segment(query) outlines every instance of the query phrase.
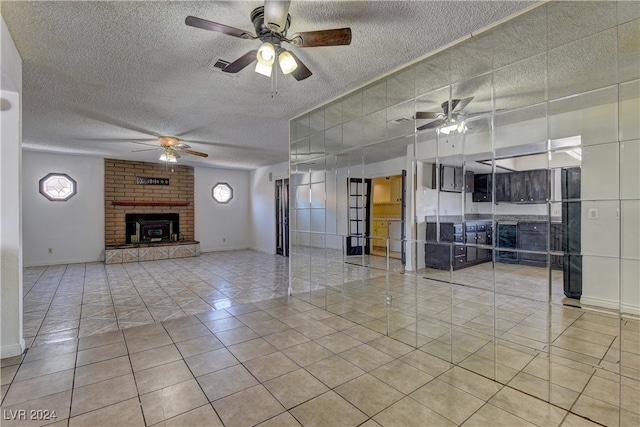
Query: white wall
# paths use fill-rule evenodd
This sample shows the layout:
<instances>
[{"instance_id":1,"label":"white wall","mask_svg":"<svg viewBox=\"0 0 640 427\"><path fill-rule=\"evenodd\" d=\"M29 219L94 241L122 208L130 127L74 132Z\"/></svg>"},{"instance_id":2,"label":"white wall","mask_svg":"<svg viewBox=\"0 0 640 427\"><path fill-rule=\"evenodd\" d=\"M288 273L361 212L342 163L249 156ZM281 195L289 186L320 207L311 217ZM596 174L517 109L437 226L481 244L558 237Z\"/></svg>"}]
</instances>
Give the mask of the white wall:
<instances>
[{"instance_id":1,"label":"white wall","mask_svg":"<svg viewBox=\"0 0 640 427\"><path fill-rule=\"evenodd\" d=\"M22 354L25 346L22 329L23 294L22 269L23 262L22 249L22 224L21 175L22 160L21 153L21 138L22 114L21 103L22 81L22 61L3 19L0 20L1 57L0 61L1 89L0 127L1 131L0 158L0 287L1 291L0 306L1 323L0 344L0 357L4 358Z\"/></svg>"},{"instance_id":2,"label":"white wall","mask_svg":"<svg viewBox=\"0 0 640 427\"><path fill-rule=\"evenodd\" d=\"M255 250L272 254L274 254L276 249L275 204L275 181L278 179L289 178L288 162L284 162L278 164L262 167L251 171L250 175L251 197L250 205L251 235L251 240L250 247ZM268 180L271 173L272 181Z\"/></svg>"},{"instance_id":3,"label":"white wall","mask_svg":"<svg viewBox=\"0 0 640 427\"><path fill-rule=\"evenodd\" d=\"M24 151L23 156L23 212L24 238L23 249L25 266L31 266L103 261L104 257L104 159L98 158ZM39 193L39 180L50 173L65 173L77 182L77 194L66 201L50 201Z\"/></svg>"},{"instance_id":4,"label":"white wall","mask_svg":"<svg viewBox=\"0 0 640 427\"><path fill-rule=\"evenodd\" d=\"M250 181L250 171L196 167L194 173L194 198L195 210L194 214L195 228L195 239L199 241L202 252L243 249L251 247L251 235L250 226L251 222L250 207L251 190ZM212 187L219 182L229 183L233 190L233 197L229 203L221 204L212 199Z\"/></svg>"},{"instance_id":5,"label":"white wall","mask_svg":"<svg viewBox=\"0 0 640 427\"><path fill-rule=\"evenodd\" d=\"M104 159L33 152L24 152L23 180L24 265L29 266L104 261ZM195 238L200 241L202 252L251 248L251 228L249 171L205 168L194 168L194 202ZM78 193L66 202L50 201L39 193L39 180L51 172L65 173L77 181ZM211 189L218 182L228 182L234 190L234 198L227 204L219 204L211 197Z\"/></svg>"}]
</instances>

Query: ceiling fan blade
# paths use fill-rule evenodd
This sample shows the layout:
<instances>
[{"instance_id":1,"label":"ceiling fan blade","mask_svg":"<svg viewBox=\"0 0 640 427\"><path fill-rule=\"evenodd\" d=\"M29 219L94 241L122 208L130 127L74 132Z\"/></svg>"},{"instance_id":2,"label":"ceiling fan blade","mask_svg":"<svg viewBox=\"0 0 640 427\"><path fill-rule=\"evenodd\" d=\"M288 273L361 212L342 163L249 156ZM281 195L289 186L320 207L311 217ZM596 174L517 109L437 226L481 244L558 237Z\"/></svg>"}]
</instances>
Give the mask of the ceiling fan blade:
<instances>
[{"instance_id":1,"label":"ceiling fan blade","mask_svg":"<svg viewBox=\"0 0 640 427\"><path fill-rule=\"evenodd\" d=\"M133 143L136 144L144 145L154 147L158 148L156 144L150 144L142 142L132 141L134 140L128 140L127 142Z\"/></svg>"},{"instance_id":2,"label":"ceiling fan blade","mask_svg":"<svg viewBox=\"0 0 640 427\"><path fill-rule=\"evenodd\" d=\"M442 118L444 114L437 112L425 112L418 111L416 114L415 118L418 119L433 119Z\"/></svg>"},{"instance_id":3,"label":"ceiling fan blade","mask_svg":"<svg viewBox=\"0 0 640 427\"><path fill-rule=\"evenodd\" d=\"M189 154L194 155L205 158L208 157L208 154L183 148L179 148L175 151L178 151Z\"/></svg>"},{"instance_id":4,"label":"ceiling fan blade","mask_svg":"<svg viewBox=\"0 0 640 427\"><path fill-rule=\"evenodd\" d=\"M417 130L421 130L437 128L438 127L445 123L447 121L444 119L440 119L421 126L417 128Z\"/></svg>"},{"instance_id":5,"label":"ceiling fan blade","mask_svg":"<svg viewBox=\"0 0 640 427\"><path fill-rule=\"evenodd\" d=\"M251 50L246 53L242 56L233 62L227 65L222 71L228 73L236 73L240 71L251 63L256 60L257 50Z\"/></svg>"},{"instance_id":6,"label":"ceiling fan blade","mask_svg":"<svg viewBox=\"0 0 640 427\"><path fill-rule=\"evenodd\" d=\"M458 112L466 107L474 98L475 97L469 97L463 99L457 100L455 99L451 101L451 112Z\"/></svg>"},{"instance_id":7,"label":"ceiling fan blade","mask_svg":"<svg viewBox=\"0 0 640 427\"><path fill-rule=\"evenodd\" d=\"M188 16L185 20L185 24L193 27L211 31L219 32L228 35L240 38L247 39L253 39L257 38L247 31L203 19L192 16Z\"/></svg>"},{"instance_id":8,"label":"ceiling fan blade","mask_svg":"<svg viewBox=\"0 0 640 427\"><path fill-rule=\"evenodd\" d=\"M292 52L288 51L292 56L298 65L298 67L291 73L296 80L300 81L309 77L313 74L300 59Z\"/></svg>"},{"instance_id":9,"label":"ceiling fan blade","mask_svg":"<svg viewBox=\"0 0 640 427\"><path fill-rule=\"evenodd\" d=\"M189 145L182 142L179 143L174 146L179 149L187 149L192 148Z\"/></svg>"},{"instance_id":10,"label":"ceiling fan blade","mask_svg":"<svg viewBox=\"0 0 640 427\"><path fill-rule=\"evenodd\" d=\"M327 46L348 45L351 43L352 33L350 28L342 28L338 29L322 30L297 33L293 35L289 42L298 47L310 47Z\"/></svg>"},{"instance_id":11,"label":"ceiling fan blade","mask_svg":"<svg viewBox=\"0 0 640 427\"><path fill-rule=\"evenodd\" d=\"M264 11L264 23L271 29L277 32L282 32L286 29L286 25L289 7L290 7L290 1L276 0L265 0Z\"/></svg>"},{"instance_id":12,"label":"ceiling fan blade","mask_svg":"<svg viewBox=\"0 0 640 427\"><path fill-rule=\"evenodd\" d=\"M160 149L162 148L158 147L156 148L145 149L135 150L130 151L132 152L138 152L155 151Z\"/></svg>"}]
</instances>

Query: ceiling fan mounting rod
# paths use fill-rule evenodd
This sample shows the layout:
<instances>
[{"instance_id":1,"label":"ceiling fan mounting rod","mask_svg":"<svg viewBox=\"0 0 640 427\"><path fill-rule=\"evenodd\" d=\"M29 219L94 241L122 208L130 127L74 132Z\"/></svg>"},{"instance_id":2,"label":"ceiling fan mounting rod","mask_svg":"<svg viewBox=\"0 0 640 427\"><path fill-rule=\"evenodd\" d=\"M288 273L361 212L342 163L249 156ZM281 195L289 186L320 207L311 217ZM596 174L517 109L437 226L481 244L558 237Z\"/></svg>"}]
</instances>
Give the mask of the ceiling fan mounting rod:
<instances>
[{"instance_id":1,"label":"ceiling fan mounting rod","mask_svg":"<svg viewBox=\"0 0 640 427\"><path fill-rule=\"evenodd\" d=\"M284 27L281 31L276 31L268 26L264 21L264 6L260 6L255 9L251 12L251 19L253 23L256 33L259 39L263 41L268 41L262 38L265 37L277 37L279 41L284 40L286 41L286 34L291 22L291 17L287 13L287 15Z\"/></svg>"}]
</instances>

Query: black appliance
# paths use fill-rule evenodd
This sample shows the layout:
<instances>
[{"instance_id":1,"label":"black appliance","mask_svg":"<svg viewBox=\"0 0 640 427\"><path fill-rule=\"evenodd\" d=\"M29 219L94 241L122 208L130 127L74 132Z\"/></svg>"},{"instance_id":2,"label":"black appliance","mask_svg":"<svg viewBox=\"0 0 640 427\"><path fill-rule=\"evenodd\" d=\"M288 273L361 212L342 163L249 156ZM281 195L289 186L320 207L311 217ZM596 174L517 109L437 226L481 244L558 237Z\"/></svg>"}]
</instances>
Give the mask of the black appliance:
<instances>
[{"instance_id":1,"label":"black appliance","mask_svg":"<svg viewBox=\"0 0 640 427\"><path fill-rule=\"evenodd\" d=\"M582 291L582 267L581 244L581 212L580 189L580 179L581 169L578 167L562 169L561 174L562 204L562 238L563 264L563 274L564 294L570 298L580 298Z\"/></svg>"}]
</instances>

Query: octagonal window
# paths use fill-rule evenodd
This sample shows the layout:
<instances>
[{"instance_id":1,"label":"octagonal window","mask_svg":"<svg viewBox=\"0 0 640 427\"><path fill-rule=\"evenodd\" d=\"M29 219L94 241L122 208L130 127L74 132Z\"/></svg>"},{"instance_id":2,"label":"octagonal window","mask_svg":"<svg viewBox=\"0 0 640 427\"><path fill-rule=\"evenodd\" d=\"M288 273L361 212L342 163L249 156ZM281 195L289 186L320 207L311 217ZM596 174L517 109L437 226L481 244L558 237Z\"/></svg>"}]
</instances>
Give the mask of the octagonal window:
<instances>
[{"instance_id":1,"label":"octagonal window","mask_svg":"<svg viewBox=\"0 0 640 427\"><path fill-rule=\"evenodd\" d=\"M55 173L51 173L43 177L39 182L39 192L45 197L51 201L66 201L75 195L77 191L77 185L76 181L66 174Z\"/></svg>"},{"instance_id":2,"label":"octagonal window","mask_svg":"<svg viewBox=\"0 0 640 427\"><path fill-rule=\"evenodd\" d=\"M227 183L219 182L213 187L212 192L212 197L219 203L228 203L233 197L233 190L231 186Z\"/></svg>"}]
</instances>

